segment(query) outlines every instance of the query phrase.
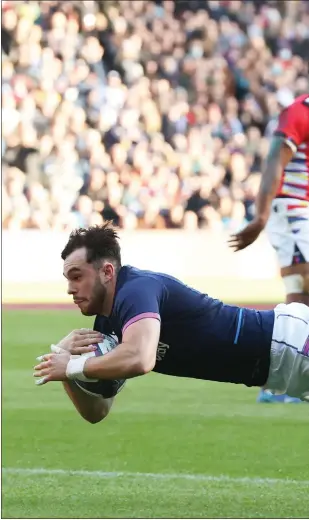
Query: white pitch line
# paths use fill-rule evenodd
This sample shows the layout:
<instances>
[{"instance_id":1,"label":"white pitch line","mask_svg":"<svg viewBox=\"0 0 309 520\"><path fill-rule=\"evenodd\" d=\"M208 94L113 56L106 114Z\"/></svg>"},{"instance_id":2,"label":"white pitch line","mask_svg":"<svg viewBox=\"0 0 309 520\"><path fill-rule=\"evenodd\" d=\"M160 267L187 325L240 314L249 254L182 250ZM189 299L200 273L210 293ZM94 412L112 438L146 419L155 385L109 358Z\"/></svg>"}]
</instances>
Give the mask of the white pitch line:
<instances>
[{"instance_id":1,"label":"white pitch line","mask_svg":"<svg viewBox=\"0 0 309 520\"><path fill-rule=\"evenodd\" d=\"M97 471L79 470L53 469L37 468L2 468L3 474L28 475L61 475L68 476L91 477L106 479L111 478L128 478L143 479L148 478L156 480L191 480L201 482L216 482L235 483L257 485L265 484L266 485L272 485L280 484L295 485L303 487L309 486L309 480L301 480L277 478L245 477L234 477L226 475L221 475L217 476L200 474L189 474L153 473L131 472L120 471L118 472L106 472L98 470Z\"/></svg>"}]
</instances>

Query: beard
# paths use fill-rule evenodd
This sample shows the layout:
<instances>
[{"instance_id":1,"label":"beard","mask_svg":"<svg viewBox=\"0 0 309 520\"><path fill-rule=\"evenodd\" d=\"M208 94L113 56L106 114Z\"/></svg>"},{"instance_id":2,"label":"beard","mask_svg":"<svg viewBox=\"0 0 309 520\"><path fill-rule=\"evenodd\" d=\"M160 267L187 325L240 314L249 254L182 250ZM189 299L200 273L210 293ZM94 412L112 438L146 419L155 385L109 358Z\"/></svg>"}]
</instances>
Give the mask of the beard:
<instances>
[{"instance_id":1,"label":"beard","mask_svg":"<svg viewBox=\"0 0 309 520\"><path fill-rule=\"evenodd\" d=\"M93 290L87 306L84 310L80 309L83 315L88 316L92 316L101 313L106 296L107 290L105 286L102 283L98 275L95 281Z\"/></svg>"}]
</instances>

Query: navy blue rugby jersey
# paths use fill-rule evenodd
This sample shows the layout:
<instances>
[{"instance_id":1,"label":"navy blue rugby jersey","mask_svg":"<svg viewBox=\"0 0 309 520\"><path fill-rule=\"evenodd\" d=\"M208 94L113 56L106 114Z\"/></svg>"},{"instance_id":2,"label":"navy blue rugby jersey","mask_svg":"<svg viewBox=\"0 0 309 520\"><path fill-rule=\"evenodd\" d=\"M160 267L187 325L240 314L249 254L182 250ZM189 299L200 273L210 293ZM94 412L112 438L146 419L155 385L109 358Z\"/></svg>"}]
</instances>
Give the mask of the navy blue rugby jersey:
<instances>
[{"instance_id":1,"label":"navy blue rugby jersey","mask_svg":"<svg viewBox=\"0 0 309 520\"><path fill-rule=\"evenodd\" d=\"M115 333L121 343L124 330L131 324L141 319L150 317L161 321L161 330L154 371L165 374L175 376L244 384L248 386L262 386L268 377L270 358L270 351L274 321L274 310L259 311L227 305L220 301L191 288L169 275L142 270L129 266L123 266L118 275L112 311L110 317L96 316L94 329L106 334Z\"/></svg>"}]
</instances>

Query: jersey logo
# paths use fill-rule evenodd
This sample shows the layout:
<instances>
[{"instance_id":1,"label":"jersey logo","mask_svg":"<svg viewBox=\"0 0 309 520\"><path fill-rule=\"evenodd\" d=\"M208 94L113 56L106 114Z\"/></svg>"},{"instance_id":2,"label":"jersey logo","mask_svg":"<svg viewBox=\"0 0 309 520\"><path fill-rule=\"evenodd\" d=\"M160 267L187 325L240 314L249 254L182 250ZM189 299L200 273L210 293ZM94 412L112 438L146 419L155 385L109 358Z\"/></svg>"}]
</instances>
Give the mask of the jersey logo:
<instances>
[{"instance_id":1,"label":"jersey logo","mask_svg":"<svg viewBox=\"0 0 309 520\"><path fill-rule=\"evenodd\" d=\"M170 348L169 345L165 344L166 343L159 342L157 350L156 359L156 361L162 361L164 358L168 349Z\"/></svg>"}]
</instances>

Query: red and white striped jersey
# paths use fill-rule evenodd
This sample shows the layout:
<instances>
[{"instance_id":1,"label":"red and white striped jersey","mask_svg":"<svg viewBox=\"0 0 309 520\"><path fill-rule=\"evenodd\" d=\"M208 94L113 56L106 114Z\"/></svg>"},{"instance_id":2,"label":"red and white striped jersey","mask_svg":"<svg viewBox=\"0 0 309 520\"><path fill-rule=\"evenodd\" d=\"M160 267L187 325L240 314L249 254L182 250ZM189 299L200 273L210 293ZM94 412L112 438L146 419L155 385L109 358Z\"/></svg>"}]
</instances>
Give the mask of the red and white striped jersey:
<instances>
[{"instance_id":1,"label":"red and white striped jersey","mask_svg":"<svg viewBox=\"0 0 309 520\"><path fill-rule=\"evenodd\" d=\"M299 97L288 107L281 112L277 128L274 135L284 137L286 143L292 148L294 155L290 162L282 173L280 185L276 197L289 197L309 201L309 93Z\"/></svg>"}]
</instances>

